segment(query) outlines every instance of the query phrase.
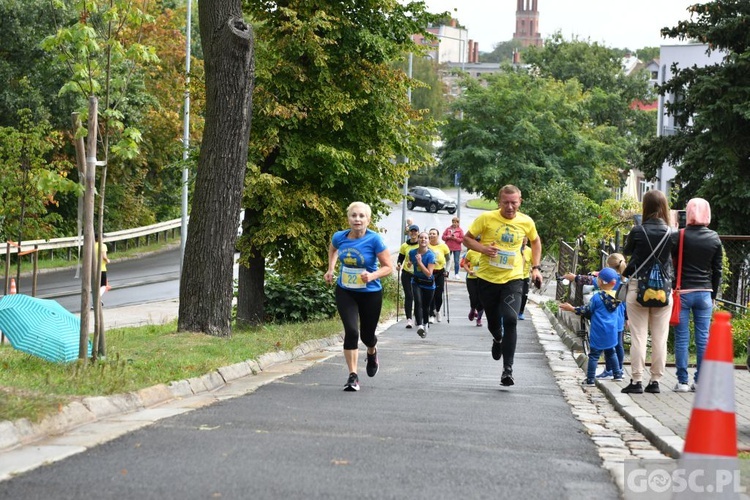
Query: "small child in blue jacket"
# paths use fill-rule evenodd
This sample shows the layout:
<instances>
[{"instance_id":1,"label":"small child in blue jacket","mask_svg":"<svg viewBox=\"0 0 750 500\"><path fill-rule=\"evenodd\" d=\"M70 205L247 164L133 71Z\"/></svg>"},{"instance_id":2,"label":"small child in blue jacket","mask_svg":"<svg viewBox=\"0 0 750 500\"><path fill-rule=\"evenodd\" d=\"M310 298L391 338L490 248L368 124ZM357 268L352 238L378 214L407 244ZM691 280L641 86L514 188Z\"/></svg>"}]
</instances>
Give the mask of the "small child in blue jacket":
<instances>
[{"instance_id":1,"label":"small child in blue jacket","mask_svg":"<svg viewBox=\"0 0 750 500\"><path fill-rule=\"evenodd\" d=\"M613 269L608 267L601 270L598 274L597 282L599 290L596 291L587 305L576 307L567 302L560 305L561 310L572 312L585 317L590 320L589 334L590 350L587 368L587 375L584 385L594 385L597 365L602 353L604 353L607 364L614 367L614 380L622 380L622 371L619 366L615 349L618 343L620 320L619 302L614 295L614 291L619 279L617 272Z\"/></svg>"},{"instance_id":2,"label":"small child in blue jacket","mask_svg":"<svg viewBox=\"0 0 750 500\"><path fill-rule=\"evenodd\" d=\"M618 343L615 349L617 357L617 366L622 372L624 360L624 333L627 320L626 306L624 302L620 302L619 310ZM611 253L606 261L607 267L614 269L620 277L626 266L626 261L624 256L620 253ZM590 274L586 275L576 275L572 273L567 273L563 277L578 284L587 285L596 285L596 277ZM602 372L595 377L598 379L606 379L610 380L614 378L615 366L607 363Z\"/></svg>"}]
</instances>

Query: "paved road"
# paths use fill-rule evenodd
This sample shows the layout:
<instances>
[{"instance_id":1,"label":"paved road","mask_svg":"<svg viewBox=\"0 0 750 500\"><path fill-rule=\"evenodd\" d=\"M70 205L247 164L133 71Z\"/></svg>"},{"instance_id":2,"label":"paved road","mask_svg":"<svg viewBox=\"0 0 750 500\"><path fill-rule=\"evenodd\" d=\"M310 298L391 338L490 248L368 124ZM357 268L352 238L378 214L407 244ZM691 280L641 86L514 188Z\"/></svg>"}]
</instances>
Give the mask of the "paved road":
<instances>
[{"instance_id":1,"label":"paved road","mask_svg":"<svg viewBox=\"0 0 750 500\"><path fill-rule=\"evenodd\" d=\"M499 386L501 364L491 359L489 334L463 317L468 308L466 295L456 290L451 299L451 323L435 324L424 341L401 323L393 325L380 335L381 372L373 379L366 377L362 366L361 392L349 393L341 391L347 375L339 344L320 355L321 361L307 369L260 387L255 392L170 418L65 459L0 483L0 498L141 498L271 498L414 498L419 499L494 498L619 498L619 493L582 424L574 418L545 359L531 321L521 322L515 372L517 385L509 389Z\"/></svg>"}]
</instances>

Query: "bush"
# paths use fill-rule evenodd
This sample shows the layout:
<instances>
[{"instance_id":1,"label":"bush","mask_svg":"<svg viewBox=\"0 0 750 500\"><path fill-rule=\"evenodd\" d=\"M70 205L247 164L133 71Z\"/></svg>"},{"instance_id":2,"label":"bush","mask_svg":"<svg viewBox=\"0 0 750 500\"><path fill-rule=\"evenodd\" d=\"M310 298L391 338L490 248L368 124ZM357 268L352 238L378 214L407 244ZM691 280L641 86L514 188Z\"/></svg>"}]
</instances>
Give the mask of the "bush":
<instances>
[{"instance_id":1,"label":"bush","mask_svg":"<svg viewBox=\"0 0 750 500\"><path fill-rule=\"evenodd\" d=\"M750 316L746 315L742 316L733 317L732 321L733 337L733 342L734 358L743 358L747 356L747 342L750 337Z\"/></svg>"},{"instance_id":2,"label":"bush","mask_svg":"<svg viewBox=\"0 0 750 500\"><path fill-rule=\"evenodd\" d=\"M267 276L264 289L266 300L265 309L268 320L279 322L302 322L332 318L337 312L334 293L334 287L327 284L324 279L322 272L316 272L295 282L274 274Z\"/></svg>"}]
</instances>

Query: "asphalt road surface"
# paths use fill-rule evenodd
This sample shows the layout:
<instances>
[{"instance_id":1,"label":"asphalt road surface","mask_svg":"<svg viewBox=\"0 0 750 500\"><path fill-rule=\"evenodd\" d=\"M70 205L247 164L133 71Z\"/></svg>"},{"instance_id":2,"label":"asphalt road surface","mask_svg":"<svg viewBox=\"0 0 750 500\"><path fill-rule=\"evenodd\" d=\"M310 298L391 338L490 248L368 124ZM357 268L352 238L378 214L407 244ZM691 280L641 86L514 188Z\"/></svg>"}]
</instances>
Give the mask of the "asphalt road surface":
<instances>
[{"instance_id":1,"label":"asphalt road surface","mask_svg":"<svg viewBox=\"0 0 750 500\"><path fill-rule=\"evenodd\" d=\"M398 322L379 336L381 369L375 378L367 378L360 354L361 391L354 393L341 391L348 375L339 345L313 367L266 385L249 394L166 419L79 454L0 483L0 499L39 498L72 499L302 499L319 498L438 499L559 498L608 500L620 497L608 471L601 468L597 450L561 394L529 320L520 322L515 369L516 386L506 388L499 385L502 363L491 360L489 332L466 320L467 297L451 282L451 321L434 325L424 340Z\"/></svg>"}]
</instances>

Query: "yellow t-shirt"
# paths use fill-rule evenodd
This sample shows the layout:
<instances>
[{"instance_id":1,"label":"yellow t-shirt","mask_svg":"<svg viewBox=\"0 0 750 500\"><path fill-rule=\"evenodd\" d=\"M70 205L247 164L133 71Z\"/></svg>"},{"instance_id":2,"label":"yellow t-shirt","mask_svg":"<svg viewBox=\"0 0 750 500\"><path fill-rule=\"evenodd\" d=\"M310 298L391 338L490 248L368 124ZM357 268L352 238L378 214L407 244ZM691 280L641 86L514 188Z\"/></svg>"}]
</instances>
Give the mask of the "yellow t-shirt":
<instances>
[{"instance_id":1,"label":"yellow t-shirt","mask_svg":"<svg viewBox=\"0 0 750 500\"><path fill-rule=\"evenodd\" d=\"M450 255L450 251L447 245L441 242L436 245L429 245L429 247L433 252L436 256L436 261L435 265L434 270L441 270L445 268L448 259Z\"/></svg>"},{"instance_id":2,"label":"yellow t-shirt","mask_svg":"<svg viewBox=\"0 0 750 500\"><path fill-rule=\"evenodd\" d=\"M474 237L480 236L482 245L492 245L498 248L498 255L491 259L482 253L477 270L477 277L496 284L502 284L517 279L522 279L529 274L524 275L524 260L521 253L524 236L528 237L529 241L535 241L538 237L534 221L529 216L519 212L513 219L507 219L502 216L499 209L479 215L471 225L469 230Z\"/></svg>"},{"instance_id":3,"label":"yellow t-shirt","mask_svg":"<svg viewBox=\"0 0 750 500\"><path fill-rule=\"evenodd\" d=\"M401 245L399 252L400 255L404 255L404 260L402 264L402 270L407 273L414 274L413 266L409 258L409 252L414 249L418 247L418 243L412 243L406 242Z\"/></svg>"},{"instance_id":4,"label":"yellow t-shirt","mask_svg":"<svg viewBox=\"0 0 750 500\"><path fill-rule=\"evenodd\" d=\"M524 265L523 270L523 276L525 280L530 277L531 266L532 260L532 252L530 246L525 246L522 251Z\"/></svg>"},{"instance_id":5,"label":"yellow t-shirt","mask_svg":"<svg viewBox=\"0 0 750 500\"><path fill-rule=\"evenodd\" d=\"M94 242L94 255L99 257L101 259L101 255L99 251L99 244L98 242ZM101 262L101 271L106 273L107 269L107 263L102 257ZM102 244L103 253L106 255L108 251L107 246L106 244Z\"/></svg>"},{"instance_id":6,"label":"yellow t-shirt","mask_svg":"<svg viewBox=\"0 0 750 500\"><path fill-rule=\"evenodd\" d=\"M464 258L469 265L470 269L475 270L479 264L479 261L482 254L474 250L469 249L466 254ZM467 272L466 279L476 279L477 275L473 275Z\"/></svg>"}]
</instances>

